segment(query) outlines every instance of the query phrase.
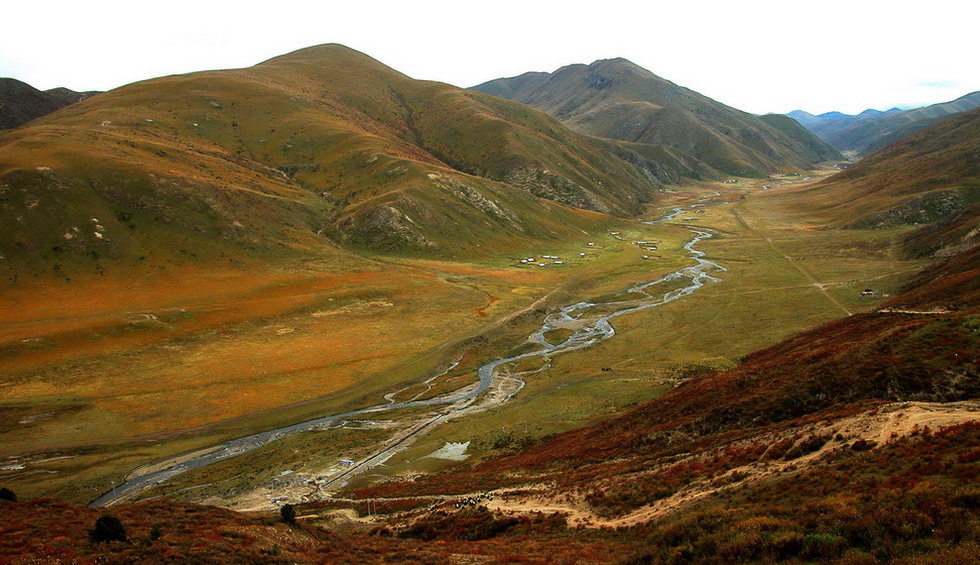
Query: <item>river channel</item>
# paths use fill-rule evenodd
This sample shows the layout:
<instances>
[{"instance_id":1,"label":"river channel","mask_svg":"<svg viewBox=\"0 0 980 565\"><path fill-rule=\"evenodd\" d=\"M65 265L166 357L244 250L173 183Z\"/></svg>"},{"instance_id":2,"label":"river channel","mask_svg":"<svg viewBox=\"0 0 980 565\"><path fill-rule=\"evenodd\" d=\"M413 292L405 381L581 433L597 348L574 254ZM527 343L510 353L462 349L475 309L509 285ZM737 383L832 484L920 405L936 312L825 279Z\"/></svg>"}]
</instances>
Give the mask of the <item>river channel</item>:
<instances>
[{"instance_id":1,"label":"river channel","mask_svg":"<svg viewBox=\"0 0 980 565\"><path fill-rule=\"evenodd\" d=\"M547 316L540 328L529 337L528 341L538 345L537 349L517 355L496 359L480 367L477 372L478 382L457 392L426 399L386 403L323 417L231 440L194 457L182 457L180 462L157 471L138 476L117 485L90 503L96 506L106 506L123 500L145 489L183 473L244 454L287 436L316 429L325 429L333 423L366 415L407 408L460 404L474 399L489 389L502 366L535 357L547 358L588 347L598 342L612 338L616 332L610 321L619 316L664 305L692 294L706 284L721 280L711 274L725 271L725 267L704 258L706 254L693 247L713 235L707 228L688 228L693 236L683 246L694 263L655 280L634 285L622 292L623 300L608 302L580 302L565 306ZM656 224L673 220L682 214L713 203L708 200L714 194L686 207L673 209L661 218L645 223ZM548 332L561 327L574 332L558 344L552 344L545 337ZM377 460L383 452L372 456L369 460Z\"/></svg>"}]
</instances>

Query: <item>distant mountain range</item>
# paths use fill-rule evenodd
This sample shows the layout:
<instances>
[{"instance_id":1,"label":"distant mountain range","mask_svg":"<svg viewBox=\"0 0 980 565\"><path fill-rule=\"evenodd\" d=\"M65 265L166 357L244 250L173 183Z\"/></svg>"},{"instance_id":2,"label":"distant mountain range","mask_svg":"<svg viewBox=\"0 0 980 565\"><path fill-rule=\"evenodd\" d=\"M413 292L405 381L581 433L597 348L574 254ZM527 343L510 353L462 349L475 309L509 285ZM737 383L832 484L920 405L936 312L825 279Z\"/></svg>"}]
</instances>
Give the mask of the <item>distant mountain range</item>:
<instances>
[{"instance_id":1,"label":"distant mountain range","mask_svg":"<svg viewBox=\"0 0 980 565\"><path fill-rule=\"evenodd\" d=\"M800 110L793 111L786 115L793 118L818 137L841 151L854 151L861 155L867 155L915 132L926 128L954 114L966 111L980 106L980 90L966 95L952 101L910 110L902 110L895 108L885 111L869 109L856 115L849 115L838 112L832 112L816 115Z\"/></svg>"},{"instance_id":2,"label":"distant mountain range","mask_svg":"<svg viewBox=\"0 0 980 565\"><path fill-rule=\"evenodd\" d=\"M683 157L686 162L697 162L708 168L728 175L761 176L790 167L805 167L807 163L841 158L835 150L809 135L796 125L776 117L761 117L734 109L662 78L625 59L617 58L563 67L552 73L530 72L516 77L496 79L471 88L477 91L498 96L540 108L580 133L657 147Z\"/></svg>"},{"instance_id":3,"label":"distant mountain range","mask_svg":"<svg viewBox=\"0 0 980 565\"><path fill-rule=\"evenodd\" d=\"M28 84L12 78L0 78L0 130L15 128L27 122L53 112L66 106L81 101L97 92L78 92L65 88L57 88L46 91L41 91Z\"/></svg>"}]
</instances>

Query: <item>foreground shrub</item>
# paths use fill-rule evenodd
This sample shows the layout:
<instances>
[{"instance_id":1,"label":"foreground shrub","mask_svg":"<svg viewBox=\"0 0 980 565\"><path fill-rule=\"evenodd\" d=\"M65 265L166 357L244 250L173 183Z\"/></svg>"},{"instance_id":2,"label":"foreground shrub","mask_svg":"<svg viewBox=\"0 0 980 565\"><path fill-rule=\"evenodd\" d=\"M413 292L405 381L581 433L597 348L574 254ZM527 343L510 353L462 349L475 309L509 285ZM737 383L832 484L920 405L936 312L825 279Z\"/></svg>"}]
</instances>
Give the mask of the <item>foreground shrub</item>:
<instances>
[{"instance_id":1,"label":"foreground shrub","mask_svg":"<svg viewBox=\"0 0 980 565\"><path fill-rule=\"evenodd\" d=\"M296 514L294 506L290 504L284 504L280 509L280 515L282 522L289 524L295 523L296 519Z\"/></svg>"},{"instance_id":2,"label":"foreground shrub","mask_svg":"<svg viewBox=\"0 0 980 565\"><path fill-rule=\"evenodd\" d=\"M115 541L120 541L125 542L127 538L125 528L119 519L111 515L103 515L97 519L93 529L89 531L89 536L92 541L97 543Z\"/></svg>"}]
</instances>

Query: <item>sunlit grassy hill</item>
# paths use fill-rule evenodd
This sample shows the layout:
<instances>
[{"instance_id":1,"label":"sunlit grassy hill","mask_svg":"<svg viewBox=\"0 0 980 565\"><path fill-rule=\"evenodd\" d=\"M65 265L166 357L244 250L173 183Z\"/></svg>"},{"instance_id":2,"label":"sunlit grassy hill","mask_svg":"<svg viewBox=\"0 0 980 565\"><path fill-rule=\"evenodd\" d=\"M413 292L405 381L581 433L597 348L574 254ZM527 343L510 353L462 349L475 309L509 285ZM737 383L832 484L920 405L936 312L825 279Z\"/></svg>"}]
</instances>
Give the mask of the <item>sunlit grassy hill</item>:
<instances>
[{"instance_id":1,"label":"sunlit grassy hill","mask_svg":"<svg viewBox=\"0 0 980 565\"><path fill-rule=\"evenodd\" d=\"M884 227L928 224L909 236L909 246L915 253L950 256L976 245L980 188L980 110L972 110L955 116L891 145L799 195L791 195L787 198L802 197L806 205L819 209L830 224L838 226L863 227Z\"/></svg>"},{"instance_id":2,"label":"sunlit grassy hill","mask_svg":"<svg viewBox=\"0 0 980 565\"><path fill-rule=\"evenodd\" d=\"M477 86L473 89L541 108L575 130L598 136L666 147L715 170L715 174L758 176L777 171L802 168L816 162L840 157L836 151L804 131L787 131L785 124L771 125L757 116L736 110L659 77L627 60L619 58L567 66L552 73L527 73L518 77L497 79Z\"/></svg>"},{"instance_id":3,"label":"sunlit grassy hill","mask_svg":"<svg viewBox=\"0 0 980 565\"><path fill-rule=\"evenodd\" d=\"M336 244L390 253L460 256L514 249L539 240L555 240L596 220L595 211L624 215L638 213L662 182L627 148L614 155L604 142L579 136L539 110L439 83L416 81L344 46L326 45L295 52L246 69L205 72L159 78L119 88L0 136L0 183L4 196L0 213L6 227L0 240L6 279L45 273L95 272L119 263L280 261L316 257Z\"/></svg>"}]
</instances>

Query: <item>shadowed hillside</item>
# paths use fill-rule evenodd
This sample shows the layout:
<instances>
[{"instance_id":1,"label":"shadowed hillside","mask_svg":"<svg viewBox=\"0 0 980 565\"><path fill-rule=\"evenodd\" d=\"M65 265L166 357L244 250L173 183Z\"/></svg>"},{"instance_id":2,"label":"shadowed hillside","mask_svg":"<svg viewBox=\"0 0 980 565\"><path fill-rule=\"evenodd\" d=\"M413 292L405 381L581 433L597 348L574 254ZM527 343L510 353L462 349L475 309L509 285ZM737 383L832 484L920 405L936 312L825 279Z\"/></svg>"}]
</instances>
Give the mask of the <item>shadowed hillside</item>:
<instances>
[{"instance_id":1,"label":"shadowed hillside","mask_svg":"<svg viewBox=\"0 0 980 565\"><path fill-rule=\"evenodd\" d=\"M837 152L811 135L784 124L772 124L757 116L736 110L661 78L622 58L567 66L552 73L528 73L512 78L496 79L472 88L478 91L499 96L541 108L575 130L598 136L669 148L727 175L759 176L786 169L804 168L817 162L841 157Z\"/></svg>"},{"instance_id":2,"label":"shadowed hillside","mask_svg":"<svg viewBox=\"0 0 980 565\"><path fill-rule=\"evenodd\" d=\"M84 93L76 92L66 88L58 88L47 91L40 91L23 82L10 78L0 78L0 130L15 128L34 119L51 113L66 106L80 101L94 94L90 92Z\"/></svg>"}]
</instances>

